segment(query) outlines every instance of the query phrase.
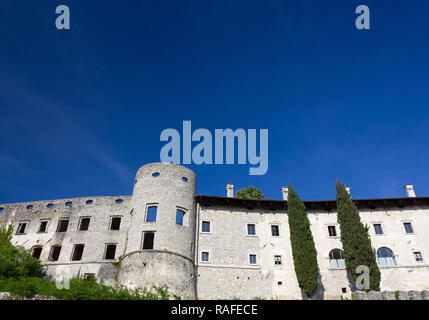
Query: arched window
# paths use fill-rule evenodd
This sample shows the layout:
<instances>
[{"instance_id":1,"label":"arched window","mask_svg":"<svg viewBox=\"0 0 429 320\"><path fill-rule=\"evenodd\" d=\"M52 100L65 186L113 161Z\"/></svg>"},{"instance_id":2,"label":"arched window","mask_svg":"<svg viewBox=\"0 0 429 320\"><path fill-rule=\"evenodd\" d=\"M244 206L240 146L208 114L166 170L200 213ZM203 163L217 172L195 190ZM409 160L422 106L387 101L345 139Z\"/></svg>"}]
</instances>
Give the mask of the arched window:
<instances>
[{"instance_id":1,"label":"arched window","mask_svg":"<svg viewBox=\"0 0 429 320\"><path fill-rule=\"evenodd\" d=\"M342 269L346 268L345 261L343 253L343 251L339 249L332 249L329 254L329 258L330 268L335 269Z\"/></svg>"},{"instance_id":2,"label":"arched window","mask_svg":"<svg viewBox=\"0 0 429 320\"><path fill-rule=\"evenodd\" d=\"M396 260L394 254L392 250L386 247L382 247L377 250L377 257L379 266L395 266L397 265Z\"/></svg>"}]
</instances>

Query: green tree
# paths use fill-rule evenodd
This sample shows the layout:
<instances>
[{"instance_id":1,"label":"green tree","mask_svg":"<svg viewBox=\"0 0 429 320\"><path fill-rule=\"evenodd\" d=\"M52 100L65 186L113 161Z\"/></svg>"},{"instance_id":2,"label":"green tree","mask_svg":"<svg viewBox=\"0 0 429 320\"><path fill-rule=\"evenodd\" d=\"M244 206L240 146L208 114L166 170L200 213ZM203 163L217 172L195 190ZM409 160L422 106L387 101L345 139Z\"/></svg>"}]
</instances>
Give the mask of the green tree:
<instances>
[{"instance_id":1,"label":"green tree","mask_svg":"<svg viewBox=\"0 0 429 320\"><path fill-rule=\"evenodd\" d=\"M13 228L12 224L7 227L2 225L0 228L0 278L10 278L33 277L38 277L43 275L43 269L39 260L35 258L26 250L22 247L14 247L11 242L13 232Z\"/></svg>"},{"instance_id":2,"label":"green tree","mask_svg":"<svg viewBox=\"0 0 429 320\"><path fill-rule=\"evenodd\" d=\"M341 237L346 265L355 284L357 279L360 274L356 274L356 268L361 265L367 266L370 271L370 288L363 290L368 291L373 290L380 291L380 271L377 264L375 251L372 247L368 231L368 227L362 224L357 208L353 202L343 184L338 181L337 180L336 187L337 217L341 232Z\"/></svg>"},{"instance_id":3,"label":"green tree","mask_svg":"<svg viewBox=\"0 0 429 320\"><path fill-rule=\"evenodd\" d=\"M237 191L235 196L236 198L251 199L257 199L264 200L264 196L262 190L257 189L251 186L247 186L249 187L243 188Z\"/></svg>"},{"instance_id":4,"label":"green tree","mask_svg":"<svg viewBox=\"0 0 429 320\"><path fill-rule=\"evenodd\" d=\"M299 285L309 299L316 293L318 286L318 273L317 254L313 237L311 232L310 225L307 215L305 206L301 199L297 195L297 194L289 184L288 199L288 216L290 232L290 238L296 275L298 280Z\"/></svg>"}]
</instances>

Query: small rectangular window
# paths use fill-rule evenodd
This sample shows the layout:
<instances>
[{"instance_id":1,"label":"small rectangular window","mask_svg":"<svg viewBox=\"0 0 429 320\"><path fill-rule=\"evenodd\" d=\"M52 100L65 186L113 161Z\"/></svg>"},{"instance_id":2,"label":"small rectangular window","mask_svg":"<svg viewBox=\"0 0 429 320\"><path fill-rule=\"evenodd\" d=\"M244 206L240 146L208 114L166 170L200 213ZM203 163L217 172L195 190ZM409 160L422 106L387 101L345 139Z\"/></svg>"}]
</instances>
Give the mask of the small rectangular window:
<instances>
[{"instance_id":1,"label":"small rectangular window","mask_svg":"<svg viewBox=\"0 0 429 320\"><path fill-rule=\"evenodd\" d=\"M283 258L279 255L275 255L274 258L275 265L281 265L282 263L282 259L280 258Z\"/></svg>"},{"instance_id":2,"label":"small rectangular window","mask_svg":"<svg viewBox=\"0 0 429 320\"><path fill-rule=\"evenodd\" d=\"M66 232L68 228L69 220L70 219L60 219L58 223L57 232Z\"/></svg>"},{"instance_id":3,"label":"small rectangular window","mask_svg":"<svg viewBox=\"0 0 429 320\"><path fill-rule=\"evenodd\" d=\"M210 221L202 221L202 232L209 233L210 233Z\"/></svg>"},{"instance_id":4,"label":"small rectangular window","mask_svg":"<svg viewBox=\"0 0 429 320\"><path fill-rule=\"evenodd\" d=\"M46 233L47 231L48 222L46 219L45 221L41 221L40 224L39 228L38 233Z\"/></svg>"},{"instance_id":5,"label":"small rectangular window","mask_svg":"<svg viewBox=\"0 0 429 320\"><path fill-rule=\"evenodd\" d=\"M377 235L382 235L383 233L382 227L381 224L373 224L375 233Z\"/></svg>"},{"instance_id":6,"label":"small rectangular window","mask_svg":"<svg viewBox=\"0 0 429 320\"><path fill-rule=\"evenodd\" d=\"M119 217L112 217L111 220L110 230L120 230L121 218Z\"/></svg>"},{"instance_id":7,"label":"small rectangular window","mask_svg":"<svg viewBox=\"0 0 429 320\"><path fill-rule=\"evenodd\" d=\"M404 222L404 227L407 234L411 234L415 232L414 231L411 223L409 222L405 223Z\"/></svg>"},{"instance_id":8,"label":"small rectangular window","mask_svg":"<svg viewBox=\"0 0 429 320\"><path fill-rule=\"evenodd\" d=\"M256 264L256 255L252 254L250 254L249 257L249 264Z\"/></svg>"},{"instance_id":9,"label":"small rectangular window","mask_svg":"<svg viewBox=\"0 0 429 320\"><path fill-rule=\"evenodd\" d=\"M210 261L209 260L209 252L202 252L201 255L201 261L206 262Z\"/></svg>"},{"instance_id":10,"label":"small rectangular window","mask_svg":"<svg viewBox=\"0 0 429 320\"><path fill-rule=\"evenodd\" d=\"M42 251L42 247L35 247L34 249L33 247L32 256L35 257L33 258L40 259L40 256Z\"/></svg>"},{"instance_id":11,"label":"small rectangular window","mask_svg":"<svg viewBox=\"0 0 429 320\"><path fill-rule=\"evenodd\" d=\"M255 224L248 224L247 227L247 234L250 235L256 235L256 231Z\"/></svg>"},{"instance_id":12,"label":"small rectangular window","mask_svg":"<svg viewBox=\"0 0 429 320\"><path fill-rule=\"evenodd\" d=\"M329 237L335 237L337 236L336 227L337 226L328 226L328 231Z\"/></svg>"},{"instance_id":13,"label":"small rectangular window","mask_svg":"<svg viewBox=\"0 0 429 320\"><path fill-rule=\"evenodd\" d=\"M153 232L144 232L143 245L143 250L149 250L154 248L154 237L155 233Z\"/></svg>"},{"instance_id":14,"label":"small rectangular window","mask_svg":"<svg viewBox=\"0 0 429 320\"><path fill-rule=\"evenodd\" d=\"M16 234L21 235L21 234L25 234L26 228L28 223L26 222L21 222L23 223L19 223L18 226Z\"/></svg>"},{"instance_id":15,"label":"small rectangular window","mask_svg":"<svg viewBox=\"0 0 429 320\"><path fill-rule=\"evenodd\" d=\"M421 253L422 252L414 252L414 256L416 261L418 262L422 262L423 260Z\"/></svg>"},{"instance_id":16,"label":"small rectangular window","mask_svg":"<svg viewBox=\"0 0 429 320\"><path fill-rule=\"evenodd\" d=\"M104 259L109 260L115 259L116 245L117 244L109 244L105 246L107 247L106 248L105 255Z\"/></svg>"},{"instance_id":17,"label":"small rectangular window","mask_svg":"<svg viewBox=\"0 0 429 320\"><path fill-rule=\"evenodd\" d=\"M149 222L155 222L157 217L157 206L149 206L147 210L147 214L146 221Z\"/></svg>"},{"instance_id":18,"label":"small rectangular window","mask_svg":"<svg viewBox=\"0 0 429 320\"><path fill-rule=\"evenodd\" d=\"M176 216L176 224L181 225L183 225L184 221L184 217L185 213L183 210L179 209L177 209Z\"/></svg>"},{"instance_id":19,"label":"small rectangular window","mask_svg":"<svg viewBox=\"0 0 429 320\"><path fill-rule=\"evenodd\" d=\"M53 246L51 249L50 258L49 256L49 261L58 261L59 259L60 254L61 250L61 246Z\"/></svg>"},{"instance_id":20,"label":"small rectangular window","mask_svg":"<svg viewBox=\"0 0 429 320\"><path fill-rule=\"evenodd\" d=\"M89 229L90 219L89 217L84 217L86 218L81 218L80 221L79 227L79 231L87 231Z\"/></svg>"},{"instance_id":21,"label":"small rectangular window","mask_svg":"<svg viewBox=\"0 0 429 320\"><path fill-rule=\"evenodd\" d=\"M277 225L272 225L271 228L271 233L273 237L279 236L279 226Z\"/></svg>"},{"instance_id":22,"label":"small rectangular window","mask_svg":"<svg viewBox=\"0 0 429 320\"><path fill-rule=\"evenodd\" d=\"M74 246L73 254L72 257L72 261L80 261L82 258L84 249L84 245L82 244L78 244Z\"/></svg>"},{"instance_id":23,"label":"small rectangular window","mask_svg":"<svg viewBox=\"0 0 429 320\"><path fill-rule=\"evenodd\" d=\"M84 280L95 280L95 274L93 273L85 273L84 276Z\"/></svg>"}]
</instances>

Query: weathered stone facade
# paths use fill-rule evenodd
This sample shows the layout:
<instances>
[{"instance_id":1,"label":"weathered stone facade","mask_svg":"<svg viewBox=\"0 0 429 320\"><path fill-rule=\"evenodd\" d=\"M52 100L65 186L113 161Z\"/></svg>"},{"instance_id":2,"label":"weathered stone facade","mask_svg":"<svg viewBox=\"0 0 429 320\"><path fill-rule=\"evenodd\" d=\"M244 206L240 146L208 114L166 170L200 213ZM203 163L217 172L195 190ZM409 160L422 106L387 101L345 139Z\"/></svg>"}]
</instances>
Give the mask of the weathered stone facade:
<instances>
[{"instance_id":1,"label":"weathered stone facade","mask_svg":"<svg viewBox=\"0 0 429 320\"><path fill-rule=\"evenodd\" d=\"M247 200L233 198L233 184L227 184L228 197L196 196L196 174L183 166L164 163L154 163L143 166L137 173L132 196L92 197L0 205L0 224L13 224L15 231L12 241L33 251L47 268L47 272L53 279L64 276L83 277L90 274L110 285L121 284L133 288L139 286L166 285L172 293L187 299L303 299L295 274L289 232L286 200ZM429 254L429 198L417 198L412 187L407 186L408 197L395 199L354 200L359 210L363 223L368 225L374 249L389 248L383 252L392 252L393 257L380 258L382 296L390 297L392 291L413 292L413 299L423 298L429 288L429 264L425 261ZM314 299L337 299L352 296L344 261L333 255L334 248L341 253L340 229L337 221L335 200L323 201L305 201L318 256L320 287ZM58 221L68 219L67 231L60 231ZM119 270L111 263L119 261L121 256L121 262ZM287 198L287 188L282 188L283 199ZM373 292L371 297L375 299L381 294ZM77 245L82 245L80 254Z\"/></svg>"}]
</instances>

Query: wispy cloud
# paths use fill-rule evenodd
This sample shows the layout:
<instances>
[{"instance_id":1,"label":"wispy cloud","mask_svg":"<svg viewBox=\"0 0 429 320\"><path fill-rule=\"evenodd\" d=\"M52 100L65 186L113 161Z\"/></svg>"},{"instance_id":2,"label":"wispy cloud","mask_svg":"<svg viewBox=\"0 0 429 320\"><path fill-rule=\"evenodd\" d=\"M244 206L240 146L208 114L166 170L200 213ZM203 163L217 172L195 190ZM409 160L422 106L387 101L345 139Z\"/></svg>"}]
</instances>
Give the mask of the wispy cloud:
<instances>
[{"instance_id":1,"label":"wispy cloud","mask_svg":"<svg viewBox=\"0 0 429 320\"><path fill-rule=\"evenodd\" d=\"M31 143L50 152L57 154L61 153L68 156L72 153L73 157L83 156L96 161L112 173L123 185L128 185L133 173L117 159L113 156L108 144L100 138L95 130L84 125L79 117L73 113L73 107L55 102L48 98L41 96L25 82L12 76L4 77L0 76L0 81L6 85L0 87L0 107L3 111L3 116L0 120L0 134L4 137L8 137L10 143ZM7 170L22 164L22 160L17 159L6 150L2 150L0 157L0 169ZM10 134L14 131L18 134ZM69 147L64 147L65 143Z\"/></svg>"}]
</instances>

